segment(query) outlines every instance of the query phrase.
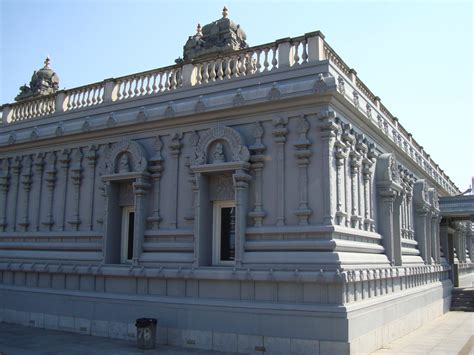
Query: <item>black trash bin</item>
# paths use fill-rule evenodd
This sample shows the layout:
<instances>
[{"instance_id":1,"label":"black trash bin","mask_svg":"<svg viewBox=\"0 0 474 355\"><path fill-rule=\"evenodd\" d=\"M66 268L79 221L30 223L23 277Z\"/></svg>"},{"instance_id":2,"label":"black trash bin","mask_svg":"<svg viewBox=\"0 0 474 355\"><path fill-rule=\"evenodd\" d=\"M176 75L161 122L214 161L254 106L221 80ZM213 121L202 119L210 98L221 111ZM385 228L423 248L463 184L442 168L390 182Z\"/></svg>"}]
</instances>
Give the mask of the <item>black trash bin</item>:
<instances>
[{"instance_id":1,"label":"black trash bin","mask_svg":"<svg viewBox=\"0 0 474 355\"><path fill-rule=\"evenodd\" d=\"M156 342L156 333L157 319L151 318L141 318L136 320L137 336L137 342L138 348L143 349L154 349Z\"/></svg>"}]
</instances>

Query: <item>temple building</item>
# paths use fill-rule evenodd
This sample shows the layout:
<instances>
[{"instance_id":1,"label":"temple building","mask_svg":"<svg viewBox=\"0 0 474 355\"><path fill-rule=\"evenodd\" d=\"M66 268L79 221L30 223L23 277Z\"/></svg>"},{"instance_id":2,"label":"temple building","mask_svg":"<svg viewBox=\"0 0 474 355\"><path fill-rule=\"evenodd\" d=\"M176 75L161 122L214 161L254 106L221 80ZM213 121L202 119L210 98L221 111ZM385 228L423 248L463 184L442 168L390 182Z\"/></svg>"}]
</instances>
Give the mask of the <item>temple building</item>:
<instances>
[{"instance_id":1,"label":"temple building","mask_svg":"<svg viewBox=\"0 0 474 355\"><path fill-rule=\"evenodd\" d=\"M471 261L474 196L463 196L454 183L333 49L320 31L249 48L244 30L231 20L225 8L221 18L198 29L185 43L183 54L174 65L59 91L59 79L47 57L44 66L33 74L30 84L22 86L15 102L0 106L0 321L130 340L135 339L135 319L142 317L158 318L158 343L244 353L343 354L374 351L449 310L452 287L474 284L474 265ZM26 74L18 73L19 83Z\"/></svg>"}]
</instances>

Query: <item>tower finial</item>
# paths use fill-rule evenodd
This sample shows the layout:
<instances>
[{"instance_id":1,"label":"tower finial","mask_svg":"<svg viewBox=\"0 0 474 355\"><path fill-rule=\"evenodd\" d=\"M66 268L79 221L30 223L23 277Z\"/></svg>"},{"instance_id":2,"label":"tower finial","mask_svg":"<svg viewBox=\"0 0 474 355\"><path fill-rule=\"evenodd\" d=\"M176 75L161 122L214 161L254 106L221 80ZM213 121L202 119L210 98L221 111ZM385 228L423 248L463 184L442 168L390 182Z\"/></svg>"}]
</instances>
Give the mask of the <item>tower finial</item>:
<instances>
[{"instance_id":1,"label":"tower finial","mask_svg":"<svg viewBox=\"0 0 474 355\"><path fill-rule=\"evenodd\" d=\"M227 18L228 14L228 10L226 6L224 4L224 7L222 13L223 17L226 18Z\"/></svg>"},{"instance_id":2,"label":"tower finial","mask_svg":"<svg viewBox=\"0 0 474 355\"><path fill-rule=\"evenodd\" d=\"M49 68L50 59L49 55L47 55L44 61L45 67L45 68Z\"/></svg>"},{"instance_id":3,"label":"tower finial","mask_svg":"<svg viewBox=\"0 0 474 355\"><path fill-rule=\"evenodd\" d=\"M202 28L200 24L201 23L198 23L196 29L196 34L198 35L202 35Z\"/></svg>"}]
</instances>

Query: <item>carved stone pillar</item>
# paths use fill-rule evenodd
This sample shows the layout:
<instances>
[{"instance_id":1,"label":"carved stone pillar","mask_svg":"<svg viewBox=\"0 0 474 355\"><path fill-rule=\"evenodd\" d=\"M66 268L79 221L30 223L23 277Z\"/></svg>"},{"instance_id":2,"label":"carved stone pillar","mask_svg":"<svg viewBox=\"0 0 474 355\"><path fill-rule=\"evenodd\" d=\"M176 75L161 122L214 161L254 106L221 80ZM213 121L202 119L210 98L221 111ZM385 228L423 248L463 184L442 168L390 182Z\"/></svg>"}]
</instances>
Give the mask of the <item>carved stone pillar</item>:
<instances>
[{"instance_id":1,"label":"carved stone pillar","mask_svg":"<svg viewBox=\"0 0 474 355\"><path fill-rule=\"evenodd\" d=\"M12 183L14 190L13 203L14 203L11 207L13 211L13 217L12 221L13 225L13 231L16 231L17 227L17 216L18 204L18 200L20 185L20 175L22 167L22 162L21 164L22 156L18 156L14 158L12 166L12 175L13 179Z\"/></svg>"},{"instance_id":2,"label":"carved stone pillar","mask_svg":"<svg viewBox=\"0 0 474 355\"><path fill-rule=\"evenodd\" d=\"M336 193L335 168L335 158L333 153L336 135L338 128L336 121L336 114L332 111L325 111L320 114L319 119L321 133L322 147L322 188L323 224L328 225L333 225L335 220L336 210L336 200L334 197Z\"/></svg>"},{"instance_id":3,"label":"carved stone pillar","mask_svg":"<svg viewBox=\"0 0 474 355\"><path fill-rule=\"evenodd\" d=\"M448 263L452 263L452 261L450 258L449 244L448 235L448 226L446 222L444 222L444 224L439 226L440 245L443 251L443 255L445 259Z\"/></svg>"},{"instance_id":4,"label":"carved stone pillar","mask_svg":"<svg viewBox=\"0 0 474 355\"><path fill-rule=\"evenodd\" d=\"M266 214L263 207L263 172L265 157L264 153L266 148L262 142L262 138L264 133L264 130L260 122L255 122L254 131L255 144L248 148L252 154L250 158L251 164L251 168L255 173L255 205L253 210L249 214L253 221L255 227L261 227L263 219Z\"/></svg>"},{"instance_id":5,"label":"carved stone pillar","mask_svg":"<svg viewBox=\"0 0 474 355\"><path fill-rule=\"evenodd\" d=\"M358 177L361 163L360 162L361 160L359 155L354 152L350 152L350 161L351 183L351 228L358 228L360 224L361 220L359 208L360 203L359 202L359 181Z\"/></svg>"},{"instance_id":6,"label":"carved stone pillar","mask_svg":"<svg viewBox=\"0 0 474 355\"><path fill-rule=\"evenodd\" d=\"M372 198L371 193L371 186L372 170L373 162L369 159L365 158L363 161L362 171L363 177L364 204L365 209L364 210L364 230L369 231L373 230L374 221L372 216L371 207L372 201L371 203Z\"/></svg>"},{"instance_id":7,"label":"carved stone pillar","mask_svg":"<svg viewBox=\"0 0 474 355\"><path fill-rule=\"evenodd\" d=\"M276 226L285 226L285 149L286 135L288 134L288 130L286 127L289 119L285 117L278 117L273 120L274 128L272 132L276 146L276 179L277 211Z\"/></svg>"},{"instance_id":8,"label":"carved stone pillar","mask_svg":"<svg viewBox=\"0 0 474 355\"><path fill-rule=\"evenodd\" d=\"M49 231L51 231L53 223L54 225L53 214L54 193L56 178L56 156L55 152L50 152L47 156L47 163L45 173L45 177L47 185L47 199L46 218L41 223L46 226Z\"/></svg>"},{"instance_id":9,"label":"carved stone pillar","mask_svg":"<svg viewBox=\"0 0 474 355\"><path fill-rule=\"evenodd\" d=\"M79 225L81 224L80 215L80 193L82 180L83 176L82 171L83 171L82 164L83 156L80 148L78 148L73 151L72 158L73 162L71 166L70 172L70 176L72 184L73 190L73 208L72 213L69 219L68 223L73 226L73 230L79 230Z\"/></svg>"},{"instance_id":10,"label":"carved stone pillar","mask_svg":"<svg viewBox=\"0 0 474 355\"><path fill-rule=\"evenodd\" d=\"M36 177L37 175L38 187L35 191L35 195L32 197L32 201L37 204L37 208L35 218L34 228L37 232L40 230L41 220L41 216L40 216L42 208L43 190L43 182L44 170L45 160L44 162L45 154L43 153L38 153L35 157L34 164L35 170L34 168Z\"/></svg>"},{"instance_id":11,"label":"carved stone pillar","mask_svg":"<svg viewBox=\"0 0 474 355\"><path fill-rule=\"evenodd\" d=\"M428 223L430 223L430 219L428 217L430 210L428 193L428 189L424 180L417 180L414 186L414 202L415 206L414 217L414 223L415 237L418 242L418 245L421 256L426 263L431 263L431 256L430 241L431 235L429 234Z\"/></svg>"},{"instance_id":12,"label":"carved stone pillar","mask_svg":"<svg viewBox=\"0 0 474 355\"><path fill-rule=\"evenodd\" d=\"M418 248L420 252L421 256L425 262L425 263L429 264L430 262L429 241L427 221L428 210L425 208L417 208L415 211L415 223L414 227L415 231L415 237L418 243Z\"/></svg>"},{"instance_id":13,"label":"carved stone pillar","mask_svg":"<svg viewBox=\"0 0 474 355\"><path fill-rule=\"evenodd\" d=\"M196 154L196 148L199 141L199 135L197 131L193 131L195 132L191 132L191 136L189 140L189 143L191 147L191 151L192 151L191 155L187 157L185 166L186 165L188 172L188 181L191 187L191 202L188 210L184 218L189 222L193 222L195 217L195 201L197 197L197 190L196 181L193 170L191 168L192 163L194 159L194 155Z\"/></svg>"},{"instance_id":14,"label":"carved stone pillar","mask_svg":"<svg viewBox=\"0 0 474 355\"><path fill-rule=\"evenodd\" d=\"M59 230L65 230L65 223L67 206L68 184L69 176L70 154L70 149L64 149L60 154L59 158L60 166L63 171L64 184L61 184L62 192L63 196L59 195L63 200L62 216L59 220L58 227Z\"/></svg>"},{"instance_id":15,"label":"carved stone pillar","mask_svg":"<svg viewBox=\"0 0 474 355\"><path fill-rule=\"evenodd\" d=\"M407 203L407 216L409 235L409 239L414 239L413 217L413 183L411 178L410 177L409 188L406 195Z\"/></svg>"},{"instance_id":16,"label":"carved stone pillar","mask_svg":"<svg viewBox=\"0 0 474 355\"><path fill-rule=\"evenodd\" d=\"M132 264L137 265L142 252L142 248L144 239L145 226L146 218L146 199L150 184L146 182L144 178L137 178L135 182L133 182L133 187L135 198L135 213L134 234L133 257Z\"/></svg>"},{"instance_id":17,"label":"carved stone pillar","mask_svg":"<svg viewBox=\"0 0 474 355\"><path fill-rule=\"evenodd\" d=\"M197 196L195 200L195 212L194 235L194 266L203 266L211 265L212 261L212 248L209 247L212 245L212 230L209 221L212 221L212 205L209 199L209 178L205 174L195 173Z\"/></svg>"},{"instance_id":18,"label":"carved stone pillar","mask_svg":"<svg viewBox=\"0 0 474 355\"><path fill-rule=\"evenodd\" d=\"M9 164L9 158L3 158L1 166L2 170L0 176L0 231L6 231L7 223L6 217L7 211L7 202L10 183Z\"/></svg>"},{"instance_id":19,"label":"carved stone pillar","mask_svg":"<svg viewBox=\"0 0 474 355\"><path fill-rule=\"evenodd\" d=\"M171 212L171 217L170 228L177 228L178 224L177 208L178 198L179 185L178 181L179 177L179 158L181 150L181 146L182 133L176 131L171 137L171 141L169 146L171 153L172 158L170 164L170 168L171 174L175 177L173 181L176 181L174 194L174 198L171 199L169 207Z\"/></svg>"},{"instance_id":20,"label":"carved stone pillar","mask_svg":"<svg viewBox=\"0 0 474 355\"><path fill-rule=\"evenodd\" d=\"M96 174L97 158L98 158L97 154L98 146L92 145L88 147L88 152L86 156L88 162L89 168L88 180L88 184L90 187L90 211L89 215L87 222L86 229L93 230L93 226L94 222L93 220L95 212L94 209L95 205L95 201L96 181Z\"/></svg>"},{"instance_id":21,"label":"carved stone pillar","mask_svg":"<svg viewBox=\"0 0 474 355\"><path fill-rule=\"evenodd\" d=\"M456 253L457 259L459 263L463 262L463 257L462 252L463 248L462 243L462 228L460 224L456 222L454 237L454 246L456 250Z\"/></svg>"},{"instance_id":22,"label":"carved stone pillar","mask_svg":"<svg viewBox=\"0 0 474 355\"><path fill-rule=\"evenodd\" d=\"M161 176L163 168L163 159L161 153L162 147L163 145L159 136L155 139L155 150L156 154L149 161L149 169L152 174L151 176L152 180L153 192L153 202L152 215L147 218L147 222L151 223L152 229L156 230L159 228L159 224L161 220L160 211L160 184Z\"/></svg>"},{"instance_id":23,"label":"carved stone pillar","mask_svg":"<svg viewBox=\"0 0 474 355\"><path fill-rule=\"evenodd\" d=\"M334 144L336 171L336 225L347 225L347 208L345 194L345 175L344 168L347 157L347 149L341 141L337 140Z\"/></svg>"},{"instance_id":24,"label":"carved stone pillar","mask_svg":"<svg viewBox=\"0 0 474 355\"><path fill-rule=\"evenodd\" d=\"M401 265L401 245L400 222L400 210L401 202L400 193L402 189L400 182L400 178L396 161L393 154L381 154L377 160L376 171L377 200L378 216L378 229L383 238L383 245L389 261L395 265Z\"/></svg>"},{"instance_id":25,"label":"carved stone pillar","mask_svg":"<svg viewBox=\"0 0 474 355\"><path fill-rule=\"evenodd\" d=\"M366 204L365 191L365 185L363 181L364 177L364 163L367 159L366 158L368 151L368 147L365 139L362 134L356 134L356 142L355 146L356 152L359 156L358 163L359 166L356 178L357 184L357 211L358 223L357 227L360 229L365 229L365 208Z\"/></svg>"},{"instance_id":26,"label":"carved stone pillar","mask_svg":"<svg viewBox=\"0 0 474 355\"><path fill-rule=\"evenodd\" d=\"M29 217L29 208L30 194L32 182L32 161L30 156L25 156L23 159L21 175L21 182L23 186L24 191L22 205L21 207L23 211L23 215L18 224L23 228L23 231L27 231L30 224Z\"/></svg>"},{"instance_id":27,"label":"carved stone pillar","mask_svg":"<svg viewBox=\"0 0 474 355\"><path fill-rule=\"evenodd\" d=\"M299 175L298 173L299 204L298 209L293 213L298 217L300 225L308 225L308 219L312 212L308 205L308 172L309 158L311 155L310 147L311 143L307 138L307 133L309 129L309 122L303 117L301 117L298 124L298 130L299 136L298 140L294 145L296 149L295 156L297 160Z\"/></svg>"},{"instance_id":28,"label":"carved stone pillar","mask_svg":"<svg viewBox=\"0 0 474 355\"><path fill-rule=\"evenodd\" d=\"M242 265L242 259L243 261L246 228L248 197L248 183L251 179L251 176L247 174L245 170L239 168L233 176L236 193L235 192L236 199L235 203L236 207L235 241L235 263L238 267Z\"/></svg>"}]
</instances>

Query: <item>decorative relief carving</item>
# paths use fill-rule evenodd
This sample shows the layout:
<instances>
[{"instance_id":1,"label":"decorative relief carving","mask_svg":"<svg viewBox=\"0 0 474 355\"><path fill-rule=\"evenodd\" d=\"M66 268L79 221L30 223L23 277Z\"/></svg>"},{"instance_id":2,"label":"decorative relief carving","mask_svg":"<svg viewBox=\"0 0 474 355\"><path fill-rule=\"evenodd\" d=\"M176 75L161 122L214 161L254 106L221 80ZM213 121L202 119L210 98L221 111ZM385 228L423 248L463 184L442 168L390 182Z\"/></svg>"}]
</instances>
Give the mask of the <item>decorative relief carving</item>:
<instances>
[{"instance_id":1,"label":"decorative relief carving","mask_svg":"<svg viewBox=\"0 0 474 355\"><path fill-rule=\"evenodd\" d=\"M399 172L398 165L394 157L392 155L390 159L390 164L391 180L396 182L399 183L400 181L400 177Z\"/></svg>"},{"instance_id":2,"label":"decorative relief carving","mask_svg":"<svg viewBox=\"0 0 474 355\"><path fill-rule=\"evenodd\" d=\"M355 107L358 108L359 108L359 95L357 91L355 89L353 92L353 102Z\"/></svg>"},{"instance_id":3,"label":"decorative relief carving","mask_svg":"<svg viewBox=\"0 0 474 355\"><path fill-rule=\"evenodd\" d=\"M230 150L230 155L228 158L229 161L233 161L248 162L250 154L247 148L243 144L242 138L238 132L229 127L219 126L205 132L199 140L196 149L195 159L193 163L195 165L200 165L205 164L210 160L208 156L210 147L213 142L217 140L222 140L226 142Z\"/></svg>"},{"instance_id":4,"label":"decorative relief carving","mask_svg":"<svg viewBox=\"0 0 474 355\"><path fill-rule=\"evenodd\" d=\"M123 140L123 141L116 143L111 150L107 152L105 163L105 168L106 174L121 173L120 169L125 169L126 165L128 165L128 171L143 173L147 171L147 156L145 151L139 143L131 140ZM127 158L122 158L125 154Z\"/></svg>"},{"instance_id":5,"label":"decorative relief carving","mask_svg":"<svg viewBox=\"0 0 474 355\"><path fill-rule=\"evenodd\" d=\"M327 79L329 75L328 73L319 73L313 87L313 91L316 93L322 93L327 91L329 87L327 81Z\"/></svg>"},{"instance_id":6,"label":"decorative relief carving","mask_svg":"<svg viewBox=\"0 0 474 355\"><path fill-rule=\"evenodd\" d=\"M39 132L37 127L34 127L31 132L30 134L30 138L31 140L35 140L39 138Z\"/></svg>"},{"instance_id":7,"label":"decorative relief carving","mask_svg":"<svg viewBox=\"0 0 474 355\"><path fill-rule=\"evenodd\" d=\"M82 127L82 131L85 132L89 132L91 129L91 124L88 117L87 119L86 117L86 119L83 124Z\"/></svg>"},{"instance_id":8,"label":"decorative relief carving","mask_svg":"<svg viewBox=\"0 0 474 355\"><path fill-rule=\"evenodd\" d=\"M171 118L175 116L175 112L173 100L172 102L171 100L168 104L166 109L165 110L164 114L166 118Z\"/></svg>"},{"instance_id":9,"label":"decorative relief carving","mask_svg":"<svg viewBox=\"0 0 474 355\"><path fill-rule=\"evenodd\" d=\"M393 154L391 153L386 153L379 156L377 160L377 165L376 169L377 179L380 182L394 182L398 184L400 181L400 177L399 173L398 164Z\"/></svg>"},{"instance_id":10,"label":"decorative relief carving","mask_svg":"<svg viewBox=\"0 0 474 355\"><path fill-rule=\"evenodd\" d=\"M11 132L8 139L8 143L9 145L13 145L16 142L17 138L16 134L13 130L13 132Z\"/></svg>"},{"instance_id":11,"label":"decorative relief carving","mask_svg":"<svg viewBox=\"0 0 474 355\"><path fill-rule=\"evenodd\" d=\"M269 91L267 98L269 100L276 100L280 99L281 96L281 92L278 87L277 82L273 82L272 87Z\"/></svg>"},{"instance_id":12,"label":"decorative relief carving","mask_svg":"<svg viewBox=\"0 0 474 355\"><path fill-rule=\"evenodd\" d=\"M119 159L118 160L118 173L126 173L130 172L129 158L128 153L122 153Z\"/></svg>"},{"instance_id":13,"label":"decorative relief carving","mask_svg":"<svg viewBox=\"0 0 474 355\"><path fill-rule=\"evenodd\" d=\"M242 94L242 90L239 88L236 93L233 99L233 105L236 106L240 106L244 104L245 100Z\"/></svg>"},{"instance_id":14,"label":"decorative relief carving","mask_svg":"<svg viewBox=\"0 0 474 355\"><path fill-rule=\"evenodd\" d=\"M195 112L200 113L205 111L206 110L206 106L203 100L203 95L199 96L198 100L195 106Z\"/></svg>"},{"instance_id":15,"label":"decorative relief carving","mask_svg":"<svg viewBox=\"0 0 474 355\"><path fill-rule=\"evenodd\" d=\"M341 76L339 76L338 79L338 91L343 95L345 95L345 82L343 77Z\"/></svg>"},{"instance_id":16,"label":"decorative relief carving","mask_svg":"<svg viewBox=\"0 0 474 355\"><path fill-rule=\"evenodd\" d=\"M372 119L372 109L369 103L367 103L366 106L366 113L368 118L371 119Z\"/></svg>"},{"instance_id":17,"label":"decorative relief carving","mask_svg":"<svg viewBox=\"0 0 474 355\"><path fill-rule=\"evenodd\" d=\"M63 122L59 122L58 126L56 128L55 133L56 137L60 137L64 135L64 127Z\"/></svg>"},{"instance_id":18,"label":"decorative relief carving","mask_svg":"<svg viewBox=\"0 0 474 355\"><path fill-rule=\"evenodd\" d=\"M378 127L381 129L383 129L384 128L384 124L382 116L378 115L377 116Z\"/></svg>"},{"instance_id":19,"label":"decorative relief carving","mask_svg":"<svg viewBox=\"0 0 474 355\"><path fill-rule=\"evenodd\" d=\"M142 108L141 106L137 115L137 122L138 122L142 123L147 121L148 120L148 116L146 110L146 109L143 105Z\"/></svg>"},{"instance_id":20,"label":"decorative relief carving","mask_svg":"<svg viewBox=\"0 0 474 355\"><path fill-rule=\"evenodd\" d=\"M181 147L182 147L181 140L183 136L182 132L178 131L175 131L171 136L171 141L169 145L170 151L171 149L171 154L175 157L179 155Z\"/></svg>"},{"instance_id":21,"label":"decorative relief carving","mask_svg":"<svg viewBox=\"0 0 474 355\"><path fill-rule=\"evenodd\" d=\"M114 112L111 112L106 122L106 126L109 128L115 127L117 123Z\"/></svg>"},{"instance_id":22,"label":"decorative relief carving","mask_svg":"<svg viewBox=\"0 0 474 355\"><path fill-rule=\"evenodd\" d=\"M212 155L213 161L211 161L215 164L216 163L221 163L225 162L224 149L222 143L217 142L214 148L214 151Z\"/></svg>"}]
</instances>

